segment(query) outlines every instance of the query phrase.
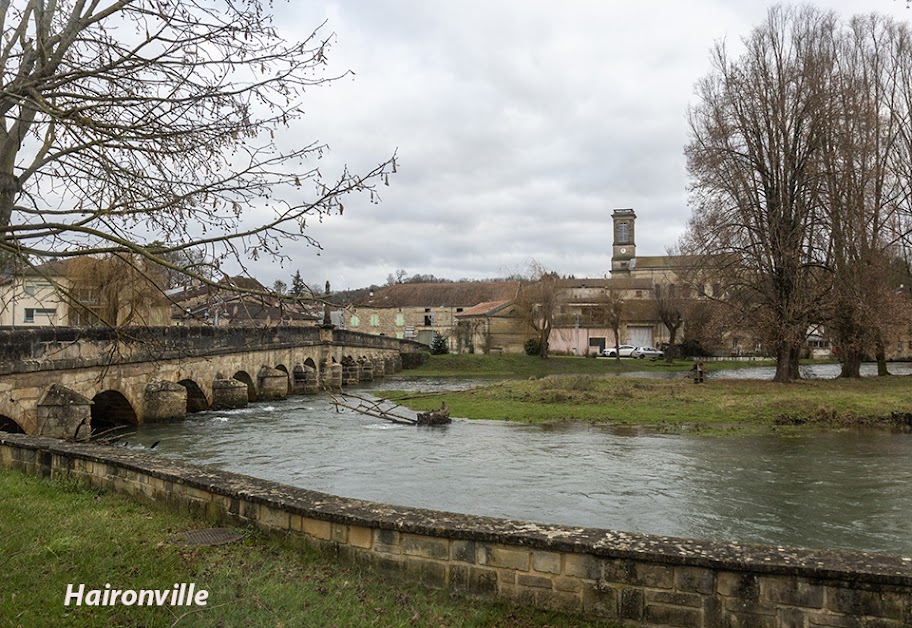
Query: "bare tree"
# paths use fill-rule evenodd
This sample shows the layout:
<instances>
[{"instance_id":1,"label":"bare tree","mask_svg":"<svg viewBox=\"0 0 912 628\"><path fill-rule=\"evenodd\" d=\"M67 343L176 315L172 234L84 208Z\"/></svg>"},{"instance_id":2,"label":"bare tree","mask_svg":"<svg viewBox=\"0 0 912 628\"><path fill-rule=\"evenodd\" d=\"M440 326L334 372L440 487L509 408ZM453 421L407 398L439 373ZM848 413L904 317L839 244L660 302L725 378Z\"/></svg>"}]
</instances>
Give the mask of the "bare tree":
<instances>
[{"instance_id":1,"label":"bare tree","mask_svg":"<svg viewBox=\"0 0 912 628\"><path fill-rule=\"evenodd\" d=\"M538 336L540 358L547 358L549 354L549 341L555 318L563 301L560 294L559 278L557 274L546 269L537 262L533 261L529 263L529 275L520 286L515 302L515 310L517 314Z\"/></svg>"},{"instance_id":2,"label":"bare tree","mask_svg":"<svg viewBox=\"0 0 912 628\"><path fill-rule=\"evenodd\" d=\"M616 362L620 363L620 330L624 317L625 306L621 291L612 289L606 290L604 300L602 304L602 310L605 323L613 331L615 342L615 358Z\"/></svg>"},{"instance_id":3,"label":"bare tree","mask_svg":"<svg viewBox=\"0 0 912 628\"><path fill-rule=\"evenodd\" d=\"M161 267L141 259L131 259L132 255L117 253L116 254L84 256L66 261L68 285L60 287L69 303L70 313L70 324L117 326L137 325L142 326L170 324L170 303L162 293L167 279Z\"/></svg>"},{"instance_id":4,"label":"bare tree","mask_svg":"<svg viewBox=\"0 0 912 628\"><path fill-rule=\"evenodd\" d=\"M671 363L675 357L677 334L684 322L685 303L681 297L667 286L656 285L656 291L658 316L669 333L669 342L665 354L666 362Z\"/></svg>"},{"instance_id":5,"label":"bare tree","mask_svg":"<svg viewBox=\"0 0 912 628\"><path fill-rule=\"evenodd\" d=\"M824 282L818 281L825 247L819 240L819 180L815 161L822 147L828 113L825 95L831 59L822 43L828 40L836 17L809 7L797 9L774 7L763 24L744 40L745 51L738 59L731 59L723 43L713 50L713 72L697 85L698 103L690 112L691 139L686 149L695 205L685 243L685 251L700 256L711 267L707 273L727 277L729 295L741 297L742 307L751 311L776 356L776 381L785 382L799 378L798 362L810 323L818 311Z\"/></svg>"},{"instance_id":6,"label":"bare tree","mask_svg":"<svg viewBox=\"0 0 912 628\"><path fill-rule=\"evenodd\" d=\"M347 171L325 178L316 164L328 147L318 141L277 141L285 128L302 115L304 91L338 78L325 70L333 36L321 26L301 41L285 41L273 26L265 2L121 0L7 0L0 3L0 22L5 36L0 47L0 252L39 261L97 253L131 253L126 260L143 259L211 281L173 256L187 250L203 250L215 263L229 255L242 261L264 255L278 255L281 241L298 238L320 246L305 230L307 220L343 211L343 197L364 190L376 201L375 185L396 170L393 158L360 175ZM141 244L158 240L156 247Z\"/></svg>"},{"instance_id":7,"label":"bare tree","mask_svg":"<svg viewBox=\"0 0 912 628\"><path fill-rule=\"evenodd\" d=\"M840 350L843 377L860 377L860 363L874 349L883 358L883 331L893 320L894 286L889 268L902 235L900 229L903 215L909 215L909 200L912 195L912 161L903 137L912 121L907 92L912 86L903 80L912 73L912 31L905 25L873 14L854 18L847 28L837 31L831 44L834 64L831 80L832 103L825 149L820 153L824 200L821 205L826 215L830 246L828 254L834 289L827 327Z\"/></svg>"}]
</instances>

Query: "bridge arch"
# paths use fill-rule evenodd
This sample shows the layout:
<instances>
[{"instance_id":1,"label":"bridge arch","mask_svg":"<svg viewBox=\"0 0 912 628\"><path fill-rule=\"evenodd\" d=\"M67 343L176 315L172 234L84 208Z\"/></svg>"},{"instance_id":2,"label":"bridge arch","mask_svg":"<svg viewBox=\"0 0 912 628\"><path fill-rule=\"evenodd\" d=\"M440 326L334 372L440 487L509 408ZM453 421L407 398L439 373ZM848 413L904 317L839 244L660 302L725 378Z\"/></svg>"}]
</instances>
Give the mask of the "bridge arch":
<instances>
[{"instance_id":1,"label":"bridge arch","mask_svg":"<svg viewBox=\"0 0 912 628\"><path fill-rule=\"evenodd\" d=\"M200 386L193 379L184 379L177 382L180 385L187 389L187 405L186 409L187 413L194 413L206 410L210 407L210 403L206 395Z\"/></svg>"},{"instance_id":2,"label":"bridge arch","mask_svg":"<svg viewBox=\"0 0 912 628\"><path fill-rule=\"evenodd\" d=\"M91 424L93 433L99 433L119 426L138 426L137 414L129 401L123 394L116 390L106 390L95 395L92 399L93 403L91 407Z\"/></svg>"},{"instance_id":3,"label":"bridge arch","mask_svg":"<svg viewBox=\"0 0 912 628\"><path fill-rule=\"evenodd\" d=\"M275 369L284 373L286 377L286 395L290 395L294 392L293 381L290 375L287 367L283 364L279 364L275 366Z\"/></svg>"},{"instance_id":4,"label":"bridge arch","mask_svg":"<svg viewBox=\"0 0 912 628\"><path fill-rule=\"evenodd\" d=\"M25 433L25 430L13 419L4 415L0 415L0 432L15 433Z\"/></svg>"},{"instance_id":5,"label":"bridge arch","mask_svg":"<svg viewBox=\"0 0 912 628\"><path fill-rule=\"evenodd\" d=\"M251 376L245 371L238 371L233 375L233 379L240 381L247 385L248 391L248 401L253 402L257 400L257 392L255 383Z\"/></svg>"}]
</instances>

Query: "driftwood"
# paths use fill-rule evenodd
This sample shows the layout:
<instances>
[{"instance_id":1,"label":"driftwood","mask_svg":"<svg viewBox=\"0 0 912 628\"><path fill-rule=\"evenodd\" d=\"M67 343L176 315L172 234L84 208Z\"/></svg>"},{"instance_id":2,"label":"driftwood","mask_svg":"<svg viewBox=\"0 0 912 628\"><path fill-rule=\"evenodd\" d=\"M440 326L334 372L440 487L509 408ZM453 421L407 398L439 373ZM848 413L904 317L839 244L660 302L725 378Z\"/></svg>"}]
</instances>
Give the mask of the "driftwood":
<instances>
[{"instance_id":1,"label":"driftwood","mask_svg":"<svg viewBox=\"0 0 912 628\"><path fill-rule=\"evenodd\" d=\"M444 403L439 411L417 413L417 419L407 416L397 411L402 407L397 404L384 400L370 399L347 393L329 392L338 413L341 407L368 416L399 424L427 426L447 424L451 422L448 410Z\"/></svg>"},{"instance_id":2,"label":"driftwood","mask_svg":"<svg viewBox=\"0 0 912 628\"><path fill-rule=\"evenodd\" d=\"M440 409L436 411L417 413L417 425L424 425L428 426L437 425L443 425L451 423L452 421L449 416L449 410L446 406L445 402L442 402Z\"/></svg>"}]
</instances>

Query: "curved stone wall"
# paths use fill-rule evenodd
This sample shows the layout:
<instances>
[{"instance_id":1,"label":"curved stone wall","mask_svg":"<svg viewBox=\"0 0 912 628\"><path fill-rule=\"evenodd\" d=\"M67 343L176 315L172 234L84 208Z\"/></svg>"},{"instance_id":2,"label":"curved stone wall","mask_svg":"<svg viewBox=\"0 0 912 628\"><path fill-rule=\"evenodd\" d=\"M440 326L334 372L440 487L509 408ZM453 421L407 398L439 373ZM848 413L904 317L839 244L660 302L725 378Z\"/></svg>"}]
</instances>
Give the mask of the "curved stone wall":
<instances>
[{"instance_id":1,"label":"curved stone wall","mask_svg":"<svg viewBox=\"0 0 912 628\"><path fill-rule=\"evenodd\" d=\"M216 521L300 535L308 542L343 557L468 595L497 596L521 603L612 619L631 626L872 626L893 627L912 626L912 558L820 550L809 550L690 540L489 518L393 506L343 498L123 449L12 434L0 434L0 466L42 476L71 478Z\"/></svg>"}]
</instances>

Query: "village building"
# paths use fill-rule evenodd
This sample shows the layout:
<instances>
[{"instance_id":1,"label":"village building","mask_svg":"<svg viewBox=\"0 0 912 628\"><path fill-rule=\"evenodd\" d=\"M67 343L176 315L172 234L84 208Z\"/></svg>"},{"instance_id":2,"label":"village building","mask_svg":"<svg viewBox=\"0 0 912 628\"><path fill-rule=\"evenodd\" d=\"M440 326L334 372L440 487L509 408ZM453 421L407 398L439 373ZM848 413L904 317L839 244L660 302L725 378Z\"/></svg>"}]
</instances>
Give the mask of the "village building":
<instances>
[{"instance_id":1,"label":"village building","mask_svg":"<svg viewBox=\"0 0 912 628\"><path fill-rule=\"evenodd\" d=\"M284 298L274 295L256 279L251 277L236 276L223 278L215 284L199 284L184 286L167 291L167 295L172 304L171 317L173 324L189 326L232 326L251 327L274 326L315 326L322 323L322 308L312 301Z\"/></svg>"},{"instance_id":2,"label":"village building","mask_svg":"<svg viewBox=\"0 0 912 628\"><path fill-rule=\"evenodd\" d=\"M653 296L654 286L650 279L623 277L613 277L606 279L565 279L558 283L561 304L549 342L550 352L574 355L598 354L606 348L624 344L639 346L653 346L667 339L667 333L658 317L656 305ZM617 338L609 323L608 309L612 307L617 307L620 321Z\"/></svg>"},{"instance_id":3,"label":"village building","mask_svg":"<svg viewBox=\"0 0 912 628\"><path fill-rule=\"evenodd\" d=\"M519 283L514 281L475 281L469 282L415 283L394 284L380 289L346 308L344 323L345 328L354 331L414 340L430 346L435 336L439 335L447 337L450 351L460 350L456 329L459 315L483 303L503 303L515 298Z\"/></svg>"},{"instance_id":4,"label":"village building","mask_svg":"<svg viewBox=\"0 0 912 628\"><path fill-rule=\"evenodd\" d=\"M170 321L170 308L154 273L144 270L141 260L128 261L116 256L87 256L31 266L7 274L0 282L0 325L15 327L24 326L88 326L101 325L124 326L128 325L145 326L167 325Z\"/></svg>"},{"instance_id":5,"label":"village building","mask_svg":"<svg viewBox=\"0 0 912 628\"><path fill-rule=\"evenodd\" d=\"M0 280L0 325L13 327L22 326L48 326L69 324L69 309L67 300L61 297L61 292L69 291L70 283L64 272L64 265L60 263L49 263L34 268L28 267L23 270L12 273Z\"/></svg>"}]
</instances>

